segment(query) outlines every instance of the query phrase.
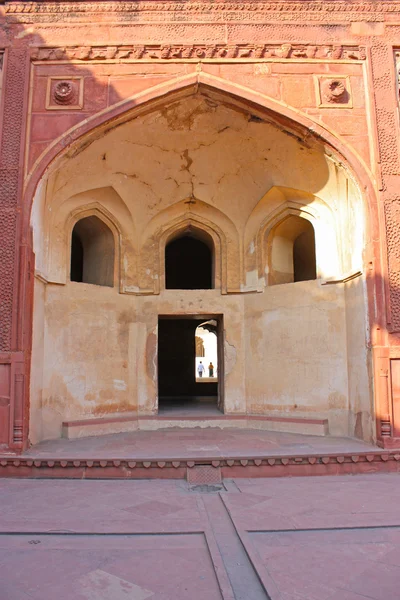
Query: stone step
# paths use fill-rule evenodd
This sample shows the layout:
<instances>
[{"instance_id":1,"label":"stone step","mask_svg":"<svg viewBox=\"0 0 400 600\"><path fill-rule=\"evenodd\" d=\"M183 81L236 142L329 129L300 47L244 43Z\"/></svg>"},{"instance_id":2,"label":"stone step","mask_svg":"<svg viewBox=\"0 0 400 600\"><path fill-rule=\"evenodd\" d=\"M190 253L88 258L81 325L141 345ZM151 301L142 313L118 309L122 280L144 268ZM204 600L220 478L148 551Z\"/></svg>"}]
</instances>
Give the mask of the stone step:
<instances>
[{"instance_id":1,"label":"stone step","mask_svg":"<svg viewBox=\"0 0 400 600\"><path fill-rule=\"evenodd\" d=\"M278 416L240 415L202 416L175 415L139 416L135 413L125 413L109 415L105 417L90 418L63 422L62 427L62 437L68 439L76 439L80 438L141 430L148 431L171 428L208 428L212 427L222 428L258 429L262 430L324 436L329 434L328 420L324 419Z\"/></svg>"}]
</instances>

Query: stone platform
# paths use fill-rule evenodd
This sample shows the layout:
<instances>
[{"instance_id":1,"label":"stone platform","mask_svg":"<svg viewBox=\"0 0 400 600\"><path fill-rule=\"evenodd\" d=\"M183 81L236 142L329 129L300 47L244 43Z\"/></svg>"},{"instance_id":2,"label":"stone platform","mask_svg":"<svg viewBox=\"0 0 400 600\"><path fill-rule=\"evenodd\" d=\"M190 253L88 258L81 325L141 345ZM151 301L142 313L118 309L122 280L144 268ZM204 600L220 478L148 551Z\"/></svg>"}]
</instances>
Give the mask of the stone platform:
<instances>
[{"instance_id":1,"label":"stone platform","mask_svg":"<svg viewBox=\"0 0 400 600\"><path fill-rule=\"evenodd\" d=\"M327 419L306 418L248 415L224 415L216 407L213 411L207 405L206 410L201 409L177 410L160 411L157 416L137 416L137 414L117 414L106 417L69 421L64 422L62 426L62 438L72 439L136 431L151 431L170 428L189 428L254 429L325 436L329 431Z\"/></svg>"},{"instance_id":2,"label":"stone platform","mask_svg":"<svg viewBox=\"0 0 400 600\"><path fill-rule=\"evenodd\" d=\"M270 477L364 473L377 472L400 472L400 450L383 450L359 440L347 438L314 436L247 429L192 428L188 429L181 428L151 431L139 431L73 440L61 439L43 442L20 455L0 455L0 477L79 478L187 479L193 482L204 483L217 482L224 478L241 477Z\"/></svg>"}]
</instances>

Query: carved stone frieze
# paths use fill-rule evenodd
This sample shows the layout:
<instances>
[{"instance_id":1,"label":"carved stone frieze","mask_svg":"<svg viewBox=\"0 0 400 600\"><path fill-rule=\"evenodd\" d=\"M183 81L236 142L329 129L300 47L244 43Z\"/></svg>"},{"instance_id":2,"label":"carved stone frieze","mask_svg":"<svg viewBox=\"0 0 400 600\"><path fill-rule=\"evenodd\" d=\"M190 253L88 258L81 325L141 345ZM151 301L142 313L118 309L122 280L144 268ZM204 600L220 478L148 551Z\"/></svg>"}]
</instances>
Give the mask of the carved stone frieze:
<instances>
[{"instance_id":1,"label":"carved stone frieze","mask_svg":"<svg viewBox=\"0 0 400 600\"><path fill-rule=\"evenodd\" d=\"M148 1L134 2L14 2L5 2L5 12L14 14L23 13L37 13L41 14L52 13L99 13L137 12L144 11L161 12L165 11L172 12L230 12L234 11L245 12L290 13L368 13L395 13L400 11L400 3L388 0L381 2L347 2L342 0L323 2L256 2L247 3L235 2L202 2L197 0L185 2L158 2Z\"/></svg>"},{"instance_id":2,"label":"carved stone frieze","mask_svg":"<svg viewBox=\"0 0 400 600\"><path fill-rule=\"evenodd\" d=\"M280 45L258 44L238 44L234 45L214 44L208 45L202 44L190 45L184 44L162 45L97 46L53 47L33 48L31 55L32 60L41 61L60 61L75 60L84 61L107 60L175 60L236 59L295 59L356 60L364 60L366 56L365 48L356 46L337 46L327 45L321 46L284 43Z\"/></svg>"}]
</instances>

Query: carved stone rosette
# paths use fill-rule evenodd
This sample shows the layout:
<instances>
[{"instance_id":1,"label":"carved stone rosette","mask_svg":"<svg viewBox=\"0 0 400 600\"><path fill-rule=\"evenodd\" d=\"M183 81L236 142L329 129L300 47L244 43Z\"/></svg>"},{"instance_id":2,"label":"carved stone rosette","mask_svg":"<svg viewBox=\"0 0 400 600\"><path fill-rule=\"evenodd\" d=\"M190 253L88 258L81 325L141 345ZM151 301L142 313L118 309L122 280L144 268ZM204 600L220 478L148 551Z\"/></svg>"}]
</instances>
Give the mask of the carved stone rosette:
<instances>
[{"instance_id":1,"label":"carved stone rosette","mask_svg":"<svg viewBox=\"0 0 400 600\"><path fill-rule=\"evenodd\" d=\"M317 105L321 108L334 108L336 107L351 108L352 106L350 83L349 77L345 76L333 76L320 76L316 78Z\"/></svg>"},{"instance_id":2,"label":"carved stone rosette","mask_svg":"<svg viewBox=\"0 0 400 600\"><path fill-rule=\"evenodd\" d=\"M80 109L83 107L83 77L65 77L59 76L57 77L50 77L48 81L46 101L46 110L57 110Z\"/></svg>"}]
</instances>

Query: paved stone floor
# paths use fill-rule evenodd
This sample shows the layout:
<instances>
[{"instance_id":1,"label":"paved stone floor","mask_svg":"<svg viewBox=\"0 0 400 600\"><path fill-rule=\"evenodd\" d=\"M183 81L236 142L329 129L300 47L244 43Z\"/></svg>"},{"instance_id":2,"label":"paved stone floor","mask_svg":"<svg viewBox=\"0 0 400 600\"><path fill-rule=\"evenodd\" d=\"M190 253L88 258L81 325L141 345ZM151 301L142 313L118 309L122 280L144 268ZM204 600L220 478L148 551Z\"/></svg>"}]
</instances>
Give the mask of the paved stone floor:
<instances>
[{"instance_id":1,"label":"paved stone floor","mask_svg":"<svg viewBox=\"0 0 400 600\"><path fill-rule=\"evenodd\" d=\"M400 596L400 476L394 473L350 476L225 480L223 486L192 488L184 481L130 481L30 480L0 479L0 600L181 600L185 599L220 600L396 600Z\"/></svg>"},{"instance_id":2,"label":"paved stone floor","mask_svg":"<svg viewBox=\"0 0 400 600\"><path fill-rule=\"evenodd\" d=\"M378 449L367 443L354 439L329 436L325 437L249 429L227 429L209 428L200 429L175 428L152 431L139 431L84 438L73 440L61 439L46 441L34 446L23 455L26 456L42 457L51 456L74 458L92 457L99 458L163 458L224 457L268 455L267 456L289 454L365 452Z\"/></svg>"}]
</instances>

